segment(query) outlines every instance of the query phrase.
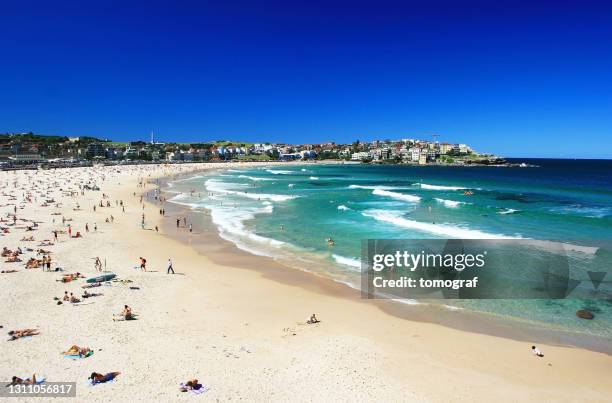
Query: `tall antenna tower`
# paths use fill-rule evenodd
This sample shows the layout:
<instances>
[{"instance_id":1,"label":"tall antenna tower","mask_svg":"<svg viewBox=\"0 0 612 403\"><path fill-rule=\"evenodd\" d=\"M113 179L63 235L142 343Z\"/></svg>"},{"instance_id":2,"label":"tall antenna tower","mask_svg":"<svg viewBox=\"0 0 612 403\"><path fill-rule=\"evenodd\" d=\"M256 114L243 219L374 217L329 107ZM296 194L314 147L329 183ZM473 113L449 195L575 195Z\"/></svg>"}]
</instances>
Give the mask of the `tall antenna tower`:
<instances>
[{"instance_id":1,"label":"tall antenna tower","mask_svg":"<svg viewBox=\"0 0 612 403\"><path fill-rule=\"evenodd\" d=\"M154 142L154 135L153 131L151 131L151 135L149 136L151 136L151 140L150 141L152 145Z\"/></svg>"}]
</instances>

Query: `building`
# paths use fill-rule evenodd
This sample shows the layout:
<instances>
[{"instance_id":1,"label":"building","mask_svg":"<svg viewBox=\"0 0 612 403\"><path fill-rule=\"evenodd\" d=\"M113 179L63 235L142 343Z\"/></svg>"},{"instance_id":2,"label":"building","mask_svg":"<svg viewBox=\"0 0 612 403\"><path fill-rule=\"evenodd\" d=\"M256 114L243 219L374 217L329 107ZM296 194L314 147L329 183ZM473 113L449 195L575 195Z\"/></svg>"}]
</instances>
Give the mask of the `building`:
<instances>
[{"instance_id":1,"label":"building","mask_svg":"<svg viewBox=\"0 0 612 403\"><path fill-rule=\"evenodd\" d=\"M351 160L354 161L362 161L368 159L369 159L370 156L369 153L365 152L356 152L358 153L353 153L351 156Z\"/></svg>"},{"instance_id":2,"label":"building","mask_svg":"<svg viewBox=\"0 0 612 403\"><path fill-rule=\"evenodd\" d=\"M427 164L427 160L428 152L426 149L422 149L419 155L419 157L418 161L419 165L423 165Z\"/></svg>"},{"instance_id":3,"label":"building","mask_svg":"<svg viewBox=\"0 0 612 403\"><path fill-rule=\"evenodd\" d=\"M86 158L92 158L99 157L106 158L106 151L102 144L98 143L93 143L88 145L85 155Z\"/></svg>"},{"instance_id":4,"label":"building","mask_svg":"<svg viewBox=\"0 0 612 403\"><path fill-rule=\"evenodd\" d=\"M23 153L18 153L8 158L11 160L16 163L21 163L25 164L32 163L36 163L41 162L46 160L39 154L35 153L29 153L25 152Z\"/></svg>"},{"instance_id":5,"label":"building","mask_svg":"<svg viewBox=\"0 0 612 403\"><path fill-rule=\"evenodd\" d=\"M442 155L446 154L449 152L453 149L453 146L450 144L445 142L440 144L439 148L441 156Z\"/></svg>"}]
</instances>

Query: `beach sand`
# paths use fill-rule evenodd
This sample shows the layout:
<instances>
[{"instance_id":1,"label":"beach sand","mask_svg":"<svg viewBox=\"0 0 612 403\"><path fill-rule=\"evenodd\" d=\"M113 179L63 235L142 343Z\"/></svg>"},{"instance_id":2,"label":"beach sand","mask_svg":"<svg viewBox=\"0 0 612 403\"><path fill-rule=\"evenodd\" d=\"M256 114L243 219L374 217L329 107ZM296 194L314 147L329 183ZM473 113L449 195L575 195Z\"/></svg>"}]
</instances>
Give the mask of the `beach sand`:
<instances>
[{"instance_id":1,"label":"beach sand","mask_svg":"<svg viewBox=\"0 0 612 403\"><path fill-rule=\"evenodd\" d=\"M11 231L0 238L0 246L24 249L21 263L0 263L1 270L16 269L16 273L0 274L0 323L4 336L9 329L38 328L40 335L13 341L0 340L0 380L7 381L14 375L28 378L33 372L51 381L76 382L78 400L107 401L172 401L189 399L267 401L611 401L612 355L577 348L538 344L546 356L539 358L532 355L529 342L450 328L438 324L412 321L389 314L385 308L393 302L362 300L358 292L297 270L283 270L275 265L264 267L266 259L247 259L229 252L226 259L211 259L190 245L186 228L174 229L175 216L160 218L158 203L140 203L141 193L154 190L154 185L138 186L139 181L206 169L218 169L220 164L197 164L166 167L159 165L81 168L40 171L0 172L0 215L5 221L0 226ZM64 273L81 272L88 277L96 275L93 258L99 256L109 270L131 283L114 282L90 290L104 295L58 306L53 299L69 291L81 296L84 279L65 284L57 281L63 274L24 268L25 262L37 252L25 252L26 247L38 250L41 239L53 240L52 230L66 230L61 218L71 219L72 233L81 232L82 238L69 238L66 233L59 234L59 243L41 247L52 252L53 267L63 267ZM178 384L194 377L211 389L199 396L179 392ZM74 344L90 347L96 352L90 358L71 360L60 353ZM115 381L90 387L86 384L90 372L122 372ZM127 303L138 316L135 321L112 321ZM78 193L78 183L95 182L101 190ZM302 324L314 312L322 322L313 326ZM147 273L138 270L140 256L147 258ZM166 275L168 257L172 259L175 275ZM32 221L39 222L36 231L25 231ZM15 204L18 208L16 226L11 218ZM112 206L92 209L102 200ZM125 213L114 202L124 200ZM36 241L19 241L32 234ZM140 228L143 211L146 229ZM45 199L56 200L42 208ZM104 222L112 214L115 222ZM29 191L32 202L24 201Z\"/></svg>"}]
</instances>

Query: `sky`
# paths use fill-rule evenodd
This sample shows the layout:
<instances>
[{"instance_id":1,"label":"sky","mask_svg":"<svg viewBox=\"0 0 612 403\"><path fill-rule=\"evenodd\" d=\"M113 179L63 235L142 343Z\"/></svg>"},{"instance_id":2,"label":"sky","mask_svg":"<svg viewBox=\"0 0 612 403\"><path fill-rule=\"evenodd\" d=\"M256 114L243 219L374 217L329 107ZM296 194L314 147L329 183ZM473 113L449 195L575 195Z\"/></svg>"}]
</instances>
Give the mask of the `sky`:
<instances>
[{"instance_id":1,"label":"sky","mask_svg":"<svg viewBox=\"0 0 612 403\"><path fill-rule=\"evenodd\" d=\"M3 2L0 42L0 132L29 132L73 136L88 135L117 140L147 140L153 130L156 140L182 142L220 140L285 142L292 143L418 138L470 144L476 150L511 157L612 158L612 3L603 1L396 1L204 1L80 1L40 2L22 1Z\"/></svg>"}]
</instances>

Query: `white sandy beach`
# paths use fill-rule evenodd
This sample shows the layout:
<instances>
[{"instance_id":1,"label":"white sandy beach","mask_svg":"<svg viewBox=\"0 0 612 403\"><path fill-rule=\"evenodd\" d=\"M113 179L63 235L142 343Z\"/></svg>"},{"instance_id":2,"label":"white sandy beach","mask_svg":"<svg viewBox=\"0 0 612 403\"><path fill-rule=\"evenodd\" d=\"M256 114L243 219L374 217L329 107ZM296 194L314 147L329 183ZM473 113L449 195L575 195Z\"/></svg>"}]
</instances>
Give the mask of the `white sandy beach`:
<instances>
[{"instance_id":1,"label":"white sandy beach","mask_svg":"<svg viewBox=\"0 0 612 403\"><path fill-rule=\"evenodd\" d=\"M165 167L160 165L63 169L48 171L0 172L0 226L9 230L0 237L0 247L22 248L21 262L0 263L0 270L18 270L0 274L0 329L5 337L0 343L0 381L40 374L50 381L76 381L78 401L166 401L187 400L226 401L495 401L502 402L533 401L611 402L612 356L582 349L539 344L545 355L542 359L531 355L530 343L447 328L436 324L414 322L389 315L376 304L360 299L359 294L301 272L290 281L276 281L273 274L234 265L230 256L225 264L214 262L186 244L165 236L157 203L140 204L141 193L155 189L152 183L139 188L139 181L198 170L219 168L219 164L197 164ZM83 300L78 304L56 304L52 297L62 297L65 290L81 296L83 279L66 284L57 281L66 273L81 272L87 277L97 275L93 259L98 255L106 264L106 269L131 283L114 282L90 290L104 295ZM62 274L23 267L40 247L51 252L53 266L65 269ZM195 377L210 390L198 396L178 391L179 383ZM91 372L122 372L113 382L88 387L87 378ZM74 344L94 349L92 357L74 360L60 354ZM7 342L9 329L38 328L40 335ZM67 231L67 223L83 237L71 238L64 232L52 246L38 246L43 239L53 240L53 230ZM112 321L127 303L138 316L134 321ZM302 324L313 311L323 321L315 325ZM95 183L101 190L80 192L79 184ZM171 257L176 275L166 275L167 258ZM138 270L140 256L147 258L147 273ZM93 209L102 200L112 206ZM34 221L39 224L32 232L25 229ZM125 203L125 213L116 203L119 199ZM12 214L17 205L17 220L14 226ZM144 211L145 229L139 224ZM20 241L31 235L35 241ZM46 198L55 200L43 207ZM115 222L104 222L112 215Z\"/></svg>"}]
</instances>

